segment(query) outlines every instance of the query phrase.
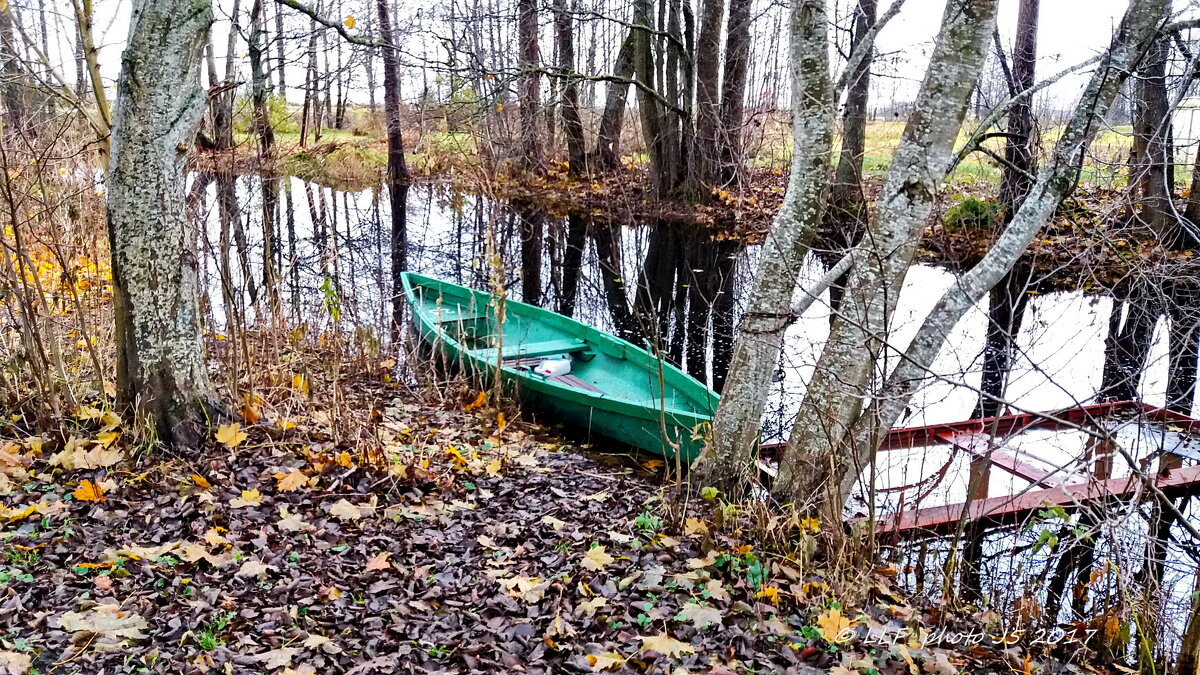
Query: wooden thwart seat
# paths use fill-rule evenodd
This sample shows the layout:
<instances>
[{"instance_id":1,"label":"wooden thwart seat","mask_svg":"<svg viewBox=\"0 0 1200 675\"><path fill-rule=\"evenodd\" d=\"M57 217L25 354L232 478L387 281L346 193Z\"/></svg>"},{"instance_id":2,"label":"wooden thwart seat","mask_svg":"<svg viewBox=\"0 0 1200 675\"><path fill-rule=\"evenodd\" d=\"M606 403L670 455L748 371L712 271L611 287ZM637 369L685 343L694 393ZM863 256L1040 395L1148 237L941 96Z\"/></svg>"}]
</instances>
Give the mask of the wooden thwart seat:
<instances>
[{"instance_id":1,"label":"wooden thwart seat","mask_svg":"<svg viewBox=\"0 0 1200 675\"><path fill-rule=\"evenodd\" d=\"M605 393L594 385L572 374L560 375L547 378L548 380L576 388L597 393Z\"/></svg>"},{"instance_id":2,"label":"wooden thwart seat","mask_svg":"<svg viewBox=\"0 0 1200 675\"><path fill-rule=\"evenodd\" d=\"M521 343L503 347L502 360L506 362L518 359L531 359L562 354L579 353L590 349L590 344L578 338L568 338L528 343ZM496 348L491 348L474 350L475 356L488 361L494 361L496 357Z\"/></svg>"}]
</instances>

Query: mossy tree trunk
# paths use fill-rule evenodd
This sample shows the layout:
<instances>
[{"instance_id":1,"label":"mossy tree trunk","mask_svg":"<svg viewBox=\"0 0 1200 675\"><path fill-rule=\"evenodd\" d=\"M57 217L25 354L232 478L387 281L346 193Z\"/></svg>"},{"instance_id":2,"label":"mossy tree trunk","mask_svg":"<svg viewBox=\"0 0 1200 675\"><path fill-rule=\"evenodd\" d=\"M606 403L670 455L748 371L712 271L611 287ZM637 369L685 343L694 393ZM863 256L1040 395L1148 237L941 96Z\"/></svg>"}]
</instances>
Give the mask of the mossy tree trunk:
<instances>
[{"instance_id":1,"label":"mossy tree trunk","mask_svg":"<svg viewBox=\"0 0 1200 675\"><path fill-rule=\"evenodd\" d=\"M796 0L792 6L790 20L790 67L791 71L794 151L787 192L763 247L762 260L748 297L747 307L737 334L720 402L713 424L713 436L693 466L693 482L701 486L720 485L734 492L740 489L749 473L758 440L760 421L772 376L777 366L786 329L795 318L789 306L812 235L824 214L826 191L829 181L833 126L832 84L830 80L826 10L824 0Z\"/></svg>"},{"instance_id":2,"label":"mossy tree trunk","mask_svg":"<svg viewBox=\"0 0 1200 675\"><path fill-rule=\"evenodd\" d=\"M185 195L185 165L206 102L205 92L200 85L200 67L213 14L209 0L134 0L129 41L123 54L115 107L108 187L107 217L112 258L116 331L118 401L153 426L159 439L183 450L194 449L214 412L223 410L209 379L202 336L197 263L186 218Z\"/></svg>"},{"instance_id":3,"label":"mossy tree trunk","mask_svg":"<svg viewBox=\"0 0 1200 675\"><path fill-rule=\"evenodd\" d=\"M834 322L792 430L773 491L786 501L815 502L823 518L837 523L844 497L839 492L841 476L852 456L839 450L858 419L877 373L899 293L922 236L934 198L951 163L953 148L981 70L987 41L994 27L997 0L951 0L946 6L939 37L914 110L904 130L885 183L877 217L873 219L854 254L856 263L846 283L839 316Z\"/></svg>"}]
</instances>

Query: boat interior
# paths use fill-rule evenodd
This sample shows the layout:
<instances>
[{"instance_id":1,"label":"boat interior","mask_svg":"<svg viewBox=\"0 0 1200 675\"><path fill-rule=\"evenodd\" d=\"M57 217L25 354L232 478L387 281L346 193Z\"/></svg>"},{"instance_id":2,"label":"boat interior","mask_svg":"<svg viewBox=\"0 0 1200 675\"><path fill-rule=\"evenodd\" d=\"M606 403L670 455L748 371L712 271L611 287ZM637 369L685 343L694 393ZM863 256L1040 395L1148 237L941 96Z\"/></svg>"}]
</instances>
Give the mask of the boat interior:
<instances>
[{"instance_id":1,"label":"boat interior","mask_svg":"<svg viewBox=\"0 0 1200 675\"><path fill-rule=\"evenodd\" d=\"M526 307L514 303L506 306L503 321L499 323L489 296L465 292L461 295L445 290L418 286L416 290L430 315L434 317L445 337L455 341L459 348L486 362L495 362L499 345L502 365L572 388L663 409L711 415L710 403L668 383L659 369L626 357L627 344L590 329L572 331L573 322L553 315L548 319ZM534 369L546 359L561 356L570 358L571 373L549 376L537 374Z\"/></svg>"}]
</instances>

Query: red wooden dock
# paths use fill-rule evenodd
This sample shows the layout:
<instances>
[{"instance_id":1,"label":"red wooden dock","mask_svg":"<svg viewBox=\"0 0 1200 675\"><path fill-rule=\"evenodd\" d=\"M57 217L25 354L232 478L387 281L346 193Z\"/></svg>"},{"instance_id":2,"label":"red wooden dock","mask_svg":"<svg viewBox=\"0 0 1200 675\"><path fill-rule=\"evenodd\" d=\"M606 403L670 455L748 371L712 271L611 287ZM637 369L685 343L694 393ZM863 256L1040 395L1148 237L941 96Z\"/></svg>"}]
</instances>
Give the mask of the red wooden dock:
<instances>
[{"instance_id":1,"label":"red wooden dock","mask_svg":"<svg viewBox=\"0 0 1200 675\"><path fill-rule=\"evenodd\" d=\"M1135 416L1151 423L1169 426L1172 431L1200 434L1200 421L1175 412L1131 400L1082 406L1046 413L1027 413L892 430L881 446L881 451L913 449L933 445L948 444L972 456L972 472L985 472L978 495L986 494L986 473L992 466L1017 476L1039 488L1008 496L974 499L969 502L916 509L877 520L878 532L913 535L938 535L954 531L964 519L987 526L1018 522L1053 504L1068 511L1093 505L1106 506L1148 498L1144 479L1136 475L1111 478L1112 461L1105 453L1097 453L1091 475L1044 470L1021 459L1022 451L1006 444L1004 439L1031 430L1055 430L1092 427L1107 419ZM1168 496L1200 492L1200 465L1181 467L1183 457L1167 453L1161 457L1154 484ZM780 445L762 447L768 452L781 450Z\"/></svg>"}]
</instances>

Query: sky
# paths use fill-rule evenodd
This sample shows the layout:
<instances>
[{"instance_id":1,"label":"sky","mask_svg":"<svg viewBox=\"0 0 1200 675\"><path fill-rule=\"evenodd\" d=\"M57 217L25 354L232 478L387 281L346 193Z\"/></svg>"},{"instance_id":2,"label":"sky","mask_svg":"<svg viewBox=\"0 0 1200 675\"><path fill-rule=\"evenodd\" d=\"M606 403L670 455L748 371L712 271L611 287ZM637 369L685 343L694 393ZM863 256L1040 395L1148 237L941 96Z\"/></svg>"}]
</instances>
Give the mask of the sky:
<instances>
[{"instance_id":1,"label":"sky","mask_svg":"<svg viewBox=\"0 0 1200 675\"><path fill-rule=\"evenodd\" d=\"M1104 49L1127 4L1127 0L1042 0L1040 10L1038 75L1041 79L1094 56ZM886 100L911 100L915 95L940 22L945 0L906 0L903 10L878 36L877 48L884 57L874 71L874 97ZM120 66L120 51L124 42L130 8L129 0L96 0L96 28L104 33L100 38L102 70L107 80L114 81ZM1046 91L1041 98L1056 108L1068 107L1088 76L1086 72L1066 78ZM212 35L219 61L223 60L224 45L229 26L228 15L234 0L216 0L216 20ZM1004 44L1011 46L1015 31L1018 0L1000 0L998 25ZM1198 0L1175 0L1173 9L1178 15L1199 15ZM301 82L304 73L298 68L287 71L290 82ZM357 102L366 102L366 92L359 90L352 97ZM241 45L237 51L245 69L245 46ZM430 7L430 2L412 2L409 7ZM420 80L409 69L409 78ZM548 27L543 38L550 39ZM413 87L409 85L407 93L413 94ZM52 0L56 6L63 0Z\"/></svg>"}]
</instances>

